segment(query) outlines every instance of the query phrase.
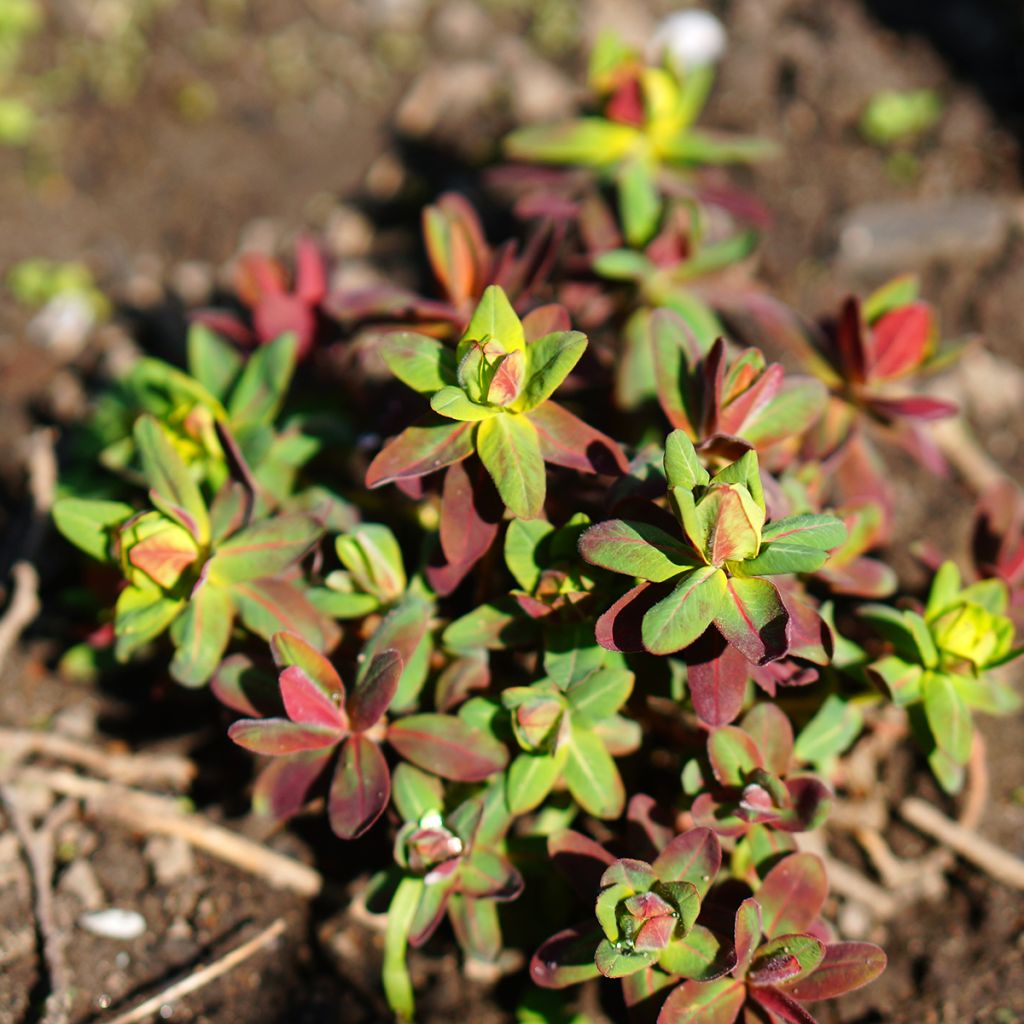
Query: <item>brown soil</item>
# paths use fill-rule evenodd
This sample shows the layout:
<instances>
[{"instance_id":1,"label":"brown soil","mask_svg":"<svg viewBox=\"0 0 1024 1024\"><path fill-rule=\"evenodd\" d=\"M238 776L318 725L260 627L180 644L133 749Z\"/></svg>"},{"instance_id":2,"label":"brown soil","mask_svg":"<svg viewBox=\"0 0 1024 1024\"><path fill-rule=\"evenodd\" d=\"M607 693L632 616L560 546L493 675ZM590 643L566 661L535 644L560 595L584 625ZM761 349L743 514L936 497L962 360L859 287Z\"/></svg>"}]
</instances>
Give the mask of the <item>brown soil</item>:
<instances>
[{"instance_id":1,"label":"brown soil","mask_svg":"<svg viewBox=\"0 0 1024 1024\"><path fill-rule=\"evenodd\" d=\"M158 17L142 89L129 105L115 110L83 95L69 109L58 173L32 185L20 155L0 152L0 272L29 255L83 260L130 306L160 301L160 286L184 261L223 262L255 218L273 217L278 240L305 224L320 224L333 199L357 191L378 199L461 182L462 159L481 152L480 133L493 140L513 116L509 97L499 91L470 104L458 131L432 147L429 165L389 163L388 116L415 76L440 54L462 63L474 45L497 48L529 30L536 45L539 3L418 2L258 4L237 26L227 58L198 66L190 43L204 26L204 4L183 0ZM988 249L961 260L921 253L926 295L941 308L946 336L980 332L993 352L1024 367L1024 320L1020 292L1024 245L1017 223L1020 152L1004 110L1014 106L992 86L1003 57L972 65L939 33L939 41L974 77L961 81L924 38L890 32L853 0L721 0L732 41L708 119L712 125L759 133L784 144L784 156L750 174L749 184L776 217L761 258L763 279L810 315L829 309L845 291L875 283L878 271L837 259L838 223L853 207L878 200L980 194L1006 196L1005 231ZM172 1020L254 1024L388 1020L377 983L382 936L326 901L312 904L280 894L202 855L179 877L159 882L145 838L88 818L62 832L56 917L68 929L70 965L77 983L73 1021L102 1020L105 1006L123 1008L283 915L289 928L282 944L175 1007ZM918 906L874 935L890 952L890 968L876 986L821 1014L823 1022L1010 1022L1024 1020L1024 899L963 865L953 873L948 900ZM96 741L189 752L204 770L195 797L209 815L244 829L246 763L226 747L213 701L167 690L142 666L101 689L60 682L46 668L59 653L60 612L49 610L0 684L0 721L21 727L46 722L97 731ZM0 301L0 474L9 499L3 511L9 557L23 525L24 497L14 442L37 420L62 421L55 389L66 372L57 357L24 341L25 311ZM25 877L15 868L0 878L0 1024L35 1020L46 982L36 955ZM886 156L860 139L855 124L866 101L883 87L937 89L948 106L941 125L911 147L915 171L900 179ZM525 983L515 974L495 989L462 980L448 939L442 937L413 967L425 989L423 1021L509 1022ZM981 831L1019 855L1022 847L1024 760L1017 720L984 723L993 787ZM969 495L960 485L901 473L908 504L900 536L962 550L970 512ZM67 884L72 866L88 862L107 904L141 911L148 930L129 944L96 938L74 926L84 906L81 887ZM357 877L376 849L371 840L348 847L319 843L316 826L304 822L270 839L272 845L312 861L341 884ZM216 111L200 123L183 122L173 97L198 68L219 97ZM1019 471L1024 463L1024 435L1018 426L979 422L980 433L1006 467ZM642 32L645 17L674 5L660 1L612 4L594 1L579 7ZM934 796L926 774L905 752L890 760L883 781L894 797L919 788ZM272 79L265 41L281 37L306 56L304 79ZM924 844L911 830L894 827L891 839L898 855L916 855ZM580 67L578 47L571 45L548 62L555 74ZM395 250L390 233L376 242L382 257L411 250L407 235ZM1000 5L964 4L981 21ZM45 61L50 40L44 38L35 59Z\"/></svg>"}]
</instances>

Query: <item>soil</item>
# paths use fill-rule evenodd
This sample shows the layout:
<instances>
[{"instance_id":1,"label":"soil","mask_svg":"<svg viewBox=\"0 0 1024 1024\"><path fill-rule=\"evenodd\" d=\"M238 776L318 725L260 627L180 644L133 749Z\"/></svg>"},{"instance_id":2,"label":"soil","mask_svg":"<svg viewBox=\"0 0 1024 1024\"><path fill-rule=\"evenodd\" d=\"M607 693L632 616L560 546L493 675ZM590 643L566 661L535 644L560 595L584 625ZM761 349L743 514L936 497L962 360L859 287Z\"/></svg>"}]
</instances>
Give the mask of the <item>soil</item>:
<instances>
[{"instance_id":1,"label":"soil","mask_svg":"<svg viewBox=\"0 0 1024 1024\"><path fill-rule=\"evenodd\" d=\"M130 326L151 349L172 349L191 279L205 295L239 245L279 246L304 227L332 227L342 274L368 274L367 252L392 267L412 254L415 202L443 188L472 185L471 166L522 112L506 81L472 67L490 52L513 67L534 60L532 80L547 82L549 104L570 103L583 61L579 31L609 20L639 37L668 2L520 0L269 1L243 8L217 61L200 61L194 42L208 27L208 4L182 0L163 9L147 34L146 74L129 103L114 108L85 91L63 108L59 157L41 179L17 152L0 151L0 273L27 256L84 260L121 303L123 328L107 327L72 359L25 340L30 312L0 299L0 456L5 572L24 535L27 509L17 442L38 422L71 432L95 369L116 355ZM731 40L707 123L777 139L783 156L744 177L775 218L761 255L760 277L810 316L885 277L884 260L850 259L840 228L866 202L997 197L996 227L966 229L952 256L922 236L915 265L950 337L978 334L1007 367L1024 368L1024 240L1020 228L1022 75L1006 54L1023 27L1009 3L861 4L852 0L720 0ZM382 933L334 903L286 896L199 853L176 868L144 837L88 817L61 830L56 905L77 987L72 1021L100 1021L283 916L289 927L284 942L174 1007L172 1020L255 1024L389 1020L378 989ZM962 864L951 873L949 894L868 932L889 951L890 969L873 987L821 1012L823 1022L1024 1022L1024 898ZM207 815L256 835L244 803L249 767L224 741L215 701L163 685L155 668L137 667L99 686L67 683L52 672L69 627L66 612L47 601L47 609L2 675L0 722L21 728L46 723L104 745L189 753L202 769L193 797ZM46 990L24 873L0 839L0 1024L36 1020ZM412 966L425 993L421 1021L509 1022L526 983L515 973L495 987L461 977L450 939L443 935ZM1017 719L983 721L992 789L980 831L1009 850L1024 855L1024 756ZM970 517L971 495L955 480L936 481L897 461L904 510L899 541L929 540L944 551L963 550ZM897 159L863 141L855 125L866 103L881 88L934 88L945 102L945 116ZM304 820L267 839L271 845L312 862L342 886L357 882L374 844L317 843L317 825ZM1024 468L1024 434L1017 419L987 415L985 389L967 402L981 441L1003 466L1020 476ZM144 935L127 943L90 935L74 924L98 893L103 904L139 911L147 921ZM893 801L910 791L938 798L922 766L901 749L883 765L881 783ZM215 108L198 121L181 115L180 88L199 76L215 93ZM341 227L364 222L344 202L354 195L367 210L387 210L384 229L366 244ZM926 846L915 832L894 824L889 838L897 855L914 856ZM444 95L445 75L461 76L449 120L430 107L430 96ZM48 548L43 557L44 595L56 593L61 563ZM60 24L32 45L41 66L58 51ZM900 570L915 583L913 559L899 558ZM395 111L407 137L392 133Z\"/></svg>"}]
</instances>

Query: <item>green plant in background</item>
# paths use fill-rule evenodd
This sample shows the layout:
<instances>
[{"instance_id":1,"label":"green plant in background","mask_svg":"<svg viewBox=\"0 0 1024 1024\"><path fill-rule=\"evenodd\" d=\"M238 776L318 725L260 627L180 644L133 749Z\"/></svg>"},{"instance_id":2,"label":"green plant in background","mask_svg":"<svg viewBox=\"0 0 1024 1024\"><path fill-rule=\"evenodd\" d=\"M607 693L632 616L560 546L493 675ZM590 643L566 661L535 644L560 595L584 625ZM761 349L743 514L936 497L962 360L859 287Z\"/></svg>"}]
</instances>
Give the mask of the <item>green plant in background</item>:
<instances>
[{"instance_id":1,"label":"green plant in background","mask_svg":"<svg viewBox=\"0 0 1024 1024\"><path fill-rule=\"evenodd\" d=\"M871 97L861 116L859 128L865 139L882 149L911 141L937 124L943 114L944 104L938 94L932 90L923 88L912 90L883 90Z\"/></svg>"},{"instance_id":2,"label":"green plant in background","mask_svg":"<svg viewBox=\"0 0 1024 1024\"><path fill-rule=\"evenodd\" d=\"M972 747L973 727L970 708L1003 715L1020 708L1020 696L995 670L1023 654L1024 649L1014 646L1015 627L1008 615L1009 591L1002 579L982 580L963 588L959 571L954 562L945 562L937 572L922 613L869 604L860 611L892 646L892 652L871 663L869 672L883 684L897 704L910 708L915 732L927 753L930 766L945 789L952 792L960 790Z\"/></svg>"}]
</instances>

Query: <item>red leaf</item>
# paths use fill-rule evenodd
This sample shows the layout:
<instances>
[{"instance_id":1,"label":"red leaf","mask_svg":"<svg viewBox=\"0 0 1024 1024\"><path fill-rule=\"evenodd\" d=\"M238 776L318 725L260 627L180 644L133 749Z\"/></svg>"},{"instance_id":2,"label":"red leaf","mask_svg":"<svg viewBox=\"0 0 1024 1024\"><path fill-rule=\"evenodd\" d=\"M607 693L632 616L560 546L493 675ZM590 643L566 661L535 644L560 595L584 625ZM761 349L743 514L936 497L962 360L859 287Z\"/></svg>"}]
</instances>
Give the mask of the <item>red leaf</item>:
<instances>
[{"instance_id":1,"label":"red leaf","mask_svg":"<svg viewBox=\"0 0 1024 1024\"><path fill-rule=\"evenodd\" d=\"M928 420L940 419L955 415L958 411L958 406L953 402L928 396L915 395L901 398L870 398L870 405L873 410L884 418L889 419L904 417Z\"/></svg>"},{"instance_id":2,"label":"red leaf","mask_svg":"<svg viewBox=\"0 0 1024 1024\"><path fill-rule=\"evenodd\" d=\"M570 331L572 327L571 319L565 307L557 303L552 303L536 308L522 318L525 335L528 344L533 342L552 333Z\"/></svg>"},{"instance_id":3,"label":"red leaf","mask_svg":"<svg viewBox=\"0 0 1024 1024\"><path fill-rule=\"evenodd\" d=\"M503 768L508 760L507 750L501 743L457 717L437 714L416 714L395 721L389 726L388 741L401 756L419 767L448 779L467 782L481 781Z\"/></svg>"},{"instance_id":4,"label":"red leaf","mask_svg":"<svg viewBox=\"0 0 1024 1024\"><path fill-rule=\"evenodd\" d=\"M347 730L348 724L344 711L340 705L333 700L331 694L323 689L298 665L293 665L286 668L281 674L279 680L281 696L288 716L293 722L305 725L319 725L338 730Z\"/></svg>"},{"instance_id":5,"label":"red leaf","mask_svg":"<svg viewBox=\"0 0 1024 1024\"><path fill-rule=\"evenodd\" d=\"M245 719L233 723L228 730L228 736L233 742L257 754L276 756L335 747L344 734L340 729L321 726L305 726L286 719Z\"/></svg>"},{"instance_id":6,"label":"red leaf","mask_svg":"<svg viewBox=\"0 0 1024 1024\"><path fill-rule=\"evenodd\" d=\"M598 644L608 650L630 653L640 652L645 649L642 640L642 620L647 611L671 592L673 585L671 581L666 584L643 583L628 591L597 619L595 633Z\"/></svg>"},{"instance_id":7,"label":"red leaf","mask_svg":"<svg viewBox=\"0 0 1024 1024\"><path fill-rule=\"evenodd\" d=\"M815 1018L807 1011L792 999L777 989L771 988L755 988L751 988L751 994L754 1000L770 1013L779 1017L788 1024L817 1024Z\"/></svg>"},{"instance_id":8,"label":"red leaf","mask_svg":"<svg viewBox=\"0 0 1024 1024\"><path fill-rule=\"evenodd\" d=\"M331 749L301 753L276 759L268 764L257 778L253 792L253 805L256 812L278 821L285 819L299 812L305 804L309 791L335 752Z\"/></svg>"},{"instance_id":9,"label":"red leaf","mask_svg":"<svg viewBox=\"0 0 1024 1024\"><path fill-rule=\"evenodd\" d=\"M914 302L885 314L872 326L868 372L872 380L885 380L900 376L920 365L926 354L933 331L933 316L929 306L922 302Z\"/></svg>"},{"instance_id":10,"label":"red leaf","mask_svg":"<svg viewBox=\"0 0 1024 1024\"><path fill-rule=\"evenodd\" d=\"M756 895L758 901L762 908L764 933L769 939L781 934L806 932L818 916L828 894L828 881L823 863L817 856L807 853L795 853L785 858L769 871Z\"/></svg>"},{"instance_id":11,"label":"red leaf","mask_svg":"<svg viewBox=\"0 0 1024 1024\"><path fill-rule=\"evenodd\" d=\"M387 763L378 745L359 733L348 738L342 747L328 798L328 814L332 830L341 838L354 839L366 832L382 814L390 797L390 778Z\"/></svg>"},{"instance_id":12,"label":"red leaf","mask_svg":"<svg viewBox=\"0 0 1024 1024\"><path fill-rule=\"evenodd\" d=\"M781 390L785 377L784 371L781 365L774 363L766 367L760 378L720 411L713 432L742 437L745 428L768 406Z\"/></svg>"},{"instance_id":13,"label":"red leaf","mask_svg":"<svg viewBox=\"0 0 1024 1024\"><path fill-rule=\"evenodd\" d=\"M403 670L403 660L399 652L393 649L387 649L373 657L368 669L362 673L348 700L347 709L353 732L362 732L371 728L381 717L390 705L396 693Z\"/></svg>"},{"instance_id":14,"label":"red leaf","mask_svg":"<svg viewBox=\"0 0 1024 1024\"><path fill-rule=\"evenodd\" d=\"M295 250L295 294L303 301L310 305L316 305L323 301L327 291L327 274L324 259L316 243L310 237L302 236L297 240Z\"/></svg>"},{"instance_id":15,"label":"red leaf","mask_svg":"<svg viewBox=\"0 0 1024 1024\"><path fill-rule=\"evenodd\" d=\"M741 711L750 667L742 654L726 642L715 629L708 629L700 639L686 649L687 681L695 711L703 723L712 726L725 725L734 720Z\"/></svg>"},{"instance_id":16,"label":"red leaf","mask_svg":"<svg viewBox=\"0 0 1024 1024\"><path fill-rule=\"evenodd\" d=\"M296 351L297 359L306 355L312 346L316 326L315 311L298 296L282 294L270 294L262 297L253 310L253 323L260 342L266 344L287 333L295 333L298 342Z\"/></svg>"},{"instance_id":17,"label":"red leaf","mask_svg":"<svg viewBox=\"0 0 1024 1024\"><path fill-rule=\"evenodd\" d=\"M824 958L819 966L808 976L787 987L787 991L798 999L810 1001L837 997L866 985L876 978L884 971L887 961L886 954L876 945L863 942L842 942L827 945Z\"/></svg>"},{"instance_id":18,"label":"red leaf","mask_svg":"<svg viewBox=\"0 0 1024 1024\"><path fill-rule=\"evenodd\" d=\"M552 862L584 900L592 900L599 890L601 878L608 867L615 863L615 858L599 844L583 834L569 829L548 838L547 848Z\"/></svg>"},{"instance_id":19,"label":"red leaf","mask_svg":"<svg viewBox=\"0 0 1024 1024\"><path fill-rule=\"evenodd\" d=\"M618 444L608 436L592 427L553 401L547 400L527 415L537 431L542 455L546 462L585 472L611 476L620 476L628 470L628 464Z\"/></svg>"},{"instance_id":20,"label":"red leaf","mask_svg":"<svg viewBox=\"0 0 1024 1024\"><path fill-rule=\"evenodd\" d=\"M473 452L473 423L448 420L441 422L431 418L408 428L387 444L373 460L367 471L365 483L371 489L402 479L420 477L467 458Z\"/></svg>"},{"instance_id":21,"label":"red leaf","mask_svg":"<svg viewBox=\"0 0 1024 1024\"><path fill-rule=\"evenodd\" d=\"M431 587L442 596L450 594L490 547L499 530L504 508L491 479L477 459L468 464L456 463L448 467L444 480L440 518L440 551L425 572Z\"/></svg>"}]
</instances>

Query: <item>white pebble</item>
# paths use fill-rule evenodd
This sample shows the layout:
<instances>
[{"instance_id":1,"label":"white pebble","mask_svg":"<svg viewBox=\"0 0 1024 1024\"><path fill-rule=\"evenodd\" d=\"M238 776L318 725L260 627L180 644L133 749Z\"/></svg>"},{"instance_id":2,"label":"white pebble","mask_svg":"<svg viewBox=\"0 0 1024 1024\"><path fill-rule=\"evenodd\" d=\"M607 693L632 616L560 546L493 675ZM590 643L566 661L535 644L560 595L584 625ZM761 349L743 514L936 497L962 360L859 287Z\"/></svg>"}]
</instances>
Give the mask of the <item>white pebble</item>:
<instances>
[{"instance_id":1,"label":"white pebble","mask_svg":"<svg viewBox=\"0 0 1024 1024\"><path fill-rule=\"evenodd\" d=\"M674 13L661 22L650 42L648 56L652 62L658 62L667 56L671 63L682 69L716 63L725 52L727 41L726 31L721 21L708 11L694 9Z\"/></svg>"},{"instance_id":2,"label":"white pebble","mask_svg":"<svg viewBox=\"0 0 1024 1024\"><path fill-rule=\"evenodd\" d=\"M109 908L104 910L86 913L80 916L78 920L79 926L90 933L101 937L125 941L129 941L143 935L148 927L144 917L137 912L120 908Z\"/></svg>"}]
</instances>

